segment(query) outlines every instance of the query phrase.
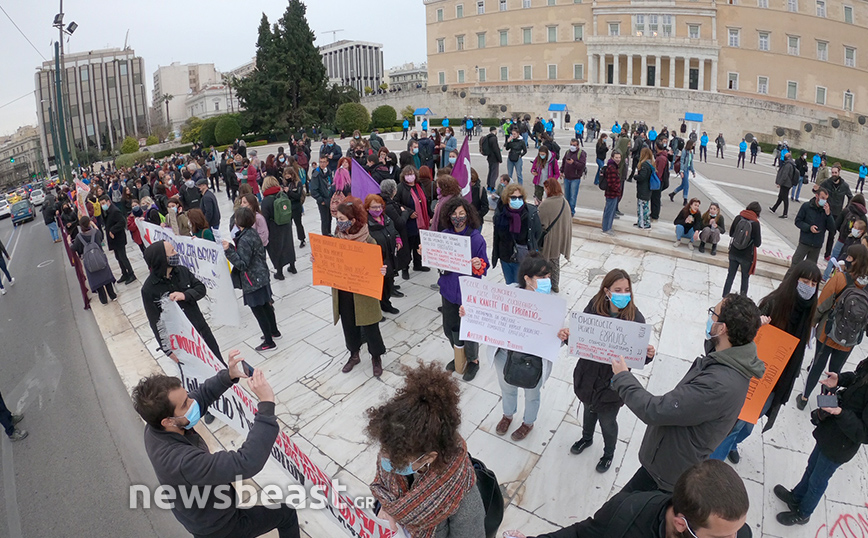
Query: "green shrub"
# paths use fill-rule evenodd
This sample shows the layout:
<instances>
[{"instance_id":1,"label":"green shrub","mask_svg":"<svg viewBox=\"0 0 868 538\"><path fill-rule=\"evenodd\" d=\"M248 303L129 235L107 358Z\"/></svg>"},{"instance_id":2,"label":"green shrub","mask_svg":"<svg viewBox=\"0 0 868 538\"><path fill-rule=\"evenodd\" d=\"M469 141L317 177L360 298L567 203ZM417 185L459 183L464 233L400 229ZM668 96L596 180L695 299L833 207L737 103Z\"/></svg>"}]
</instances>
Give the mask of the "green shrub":
<instances>
[{"instance_id":1,"label":"green shrub","mask_svg":"<svg viewBox=\"0 0 868 538\"><path fill-rule=\"evenodd\" d=\"M377 128L383 128L392 126L397 121L397 112L391 105L381 105L374 110L371 116L373 126Z\"/></svg>"},{"instance_id":2,"label":"green shrub","mask_svg":"<svg viewBox=\"0 0 868 538\"><path fill-rule=\"evenodd\" d=\"M138 151L139 147L138 140L130 136L127 136L123 141L121 147L121 154L130 154Z\"/></svg>"},{"instance_id":3,"label":"green shrub","mask_svg":"<svg viewBox=\"0 0 868 538\"><path fill-rule=\"evenodd\" d=\"M156 159L161 159L176 152L181 152L179 153L185 154L189 153L192 148L192 145L185 145L152 153L151 156Z\"/></svg>"},{"instance_id":4,"label":"green shrub","mask_svg":"<svg viewBox=\"0 0 868 538\"><path fill-rule=\"evenodd\" d=\"M344 103L338 109L335 116L335 124L337 130L344 130L349 133L351 133L356 130L363 130L367 128L371 121L370 115L365 107L358 103Z\"/></svg>"},{"instance_id":5,"label":"green shrub","mask_svg":"<svg viewBox=\"0 0 868 538\"><path fill-rule=\"evenodd\" d=\"M220 116L216 117L210 118L204 121L201 127L200 133L201 139L204 145L207 146L215 145L217 142L215 132L218 121L219 123Z\"/></svg>"},{"instance_id":6,"label":"green shrub","mask_svg":"<svg viewBox=\"0 0 868 538\"><path fill-rule=\"evenodd\" d=\"M241 129L236 119L231 116L223 116L218 122L215 128L215 132L216 142L220 144L231 144L242 135Z\"/></svg>"},{"instance_id":7,"label":"green shrub","mask_svg":"<svg viewBox=\"0 0 868 538\"><path fill-rule=\"evenodd\" d=\"M149 135L151 136L148 136L146 141L146 145L150 146L151 145L158 144L159 142L158 138L154 135Z\"/></svg>"},{"instance_id":8,"label":"green shrub","mask_svg":"<svg viewBox=\"0 0 868 538\"><path fill-rule=\"evenodd\" d=\"M115 159L115 166L118 167L123 168L132 166L137 163L143 163L153 155L149 152L134 152L130 153L126 153L119 156Z\"/></svg>"}]
</instances>

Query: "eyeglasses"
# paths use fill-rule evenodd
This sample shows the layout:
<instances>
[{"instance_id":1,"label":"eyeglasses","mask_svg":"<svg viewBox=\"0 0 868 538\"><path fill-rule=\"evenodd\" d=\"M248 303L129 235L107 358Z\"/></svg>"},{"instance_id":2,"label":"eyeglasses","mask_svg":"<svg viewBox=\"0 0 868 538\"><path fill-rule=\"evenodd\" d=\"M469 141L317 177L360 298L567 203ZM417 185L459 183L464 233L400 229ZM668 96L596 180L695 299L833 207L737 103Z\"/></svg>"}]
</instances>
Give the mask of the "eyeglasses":
<instances>
[{"instance_id":1,"label":"eyeglasses","mask_svg":"<svg viewBox=\"0 0 868 538\"><path fill-rule=\"evenodd\" d=\"M523 200L523 196L519 195L517 196L510 196L510 199L513 200Z\"/></svg>"},{"instance_id":2,"label":"eyeglasses","mask_svg":"<svg viewBox=\"0 0 868 538\"><path fill-rule=\"evenodd\" d=\"M708 310L708 314L713 318L715 317L719 319L719 313L718 315L715 311L715 307L710 307Z\"/></svg>"}]
</instances>

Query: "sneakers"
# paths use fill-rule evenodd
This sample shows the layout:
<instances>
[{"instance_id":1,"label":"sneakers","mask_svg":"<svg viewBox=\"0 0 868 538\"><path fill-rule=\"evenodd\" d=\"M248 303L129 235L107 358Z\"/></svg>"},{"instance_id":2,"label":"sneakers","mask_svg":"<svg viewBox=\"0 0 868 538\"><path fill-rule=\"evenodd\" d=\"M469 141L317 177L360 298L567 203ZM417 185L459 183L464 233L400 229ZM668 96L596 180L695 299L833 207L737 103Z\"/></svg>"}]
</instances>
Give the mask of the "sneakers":
<instances>
[{"instance_id":1,"label":"sneakers","mask_svg":"<svg viewBox=\"0 0 868 538\"><path fill-rule=\"evenodd\" d=\"M580 439L580 440L576 442L572 445L570 449L570 453L576 455L581 454L585 449L589 447L593 444L593 440Z\"/></svg>"},{"instance_id":2,"label":"sneakers","mask_svg":"<svg viewBox=\"0 0 868 538\"><path fill-rule=\"evenodd\" d=\"M15 282L15 278L14 277L9 281L9 285L11 286L14 286Z\"/></svg>"},{"instance_id":3,"label":"sneakers","mask_svg":"<svg viewBox=\"0 0 868 538\"><path fill-rule=\"evenodd\" d=\"M299 248L304 248L306 246L306 242L303 238L300 243Z\"/></svg>"},{"instance_id":4,"label":"sneakers","mask_svg":"<svg viewBox=\"0 0 868 538\"><path fill-rule=\"evenodd\" d=\"M391 305L387 305L389 306L383 307L381 308L383 312L385 312L391 314L399 314L400 310Z\"/></svg>"},{"instance_id":5,"label":"sneakers","mask_svg":"<svg viewBox=\"0 0 868 538\"><path fill-rule=\"evenodd\" d=\"M342 369L342 373L349 373L354 367L360 363L359 353L356 352L351 354L351 355L347 362Z\"/></svg>"},{"instance_id":6,"label":"sneakers","mask_svg":"<svg viewBox=\"0 0 868 538\"><path fill-rule=\"evenodd\" d=\"M601 457L601 458L596 466L596 471L599 473L603 473L607 472L610 468L613 460L613 458L606 456Z\"/></svg>"},{"instance_id":7,"label":"sneakers","mask_svg":"<svg viewBox=\"0 0 868 538\"><path fill-rule=\"evenodd\" d=\"M25 430L16 428L13 432L9 437L12 442L16 442L24 439L30 434Z\"/></svg>"},{"instance_id":8,"label":"sneakers","mask_svg":"<svg viewBox=\"0 0 868 538\"><path fill-rule=\"evenodd\" d=\"M737 449L733 449L728 453L727 458L730 462L734 464L738 464L740 461L740 455Z\"/></svg>"},{"instance_id":9,"label":"sneakers","mask_svg":"<svg viewBox=\"0 0 868 538\"><path fill-rule=\"evenodd\" d=\"M479 365L478 361L474 362L468 361L463 376L463 381L472 381L475 377L479 369Z\"/></svg>"},{"instance_id":10,"label":"sneakers","mask_svg":"<svg viewBox=\"0 0 868 538\"><path fill-rule=\"evenodd\" d=\"M455 362L456 361L452 360L445 366L445 370L450 372L454 372L455 370Z\"/></svg>"},{"instance_id":11,"label":"sneakers","mask_svg":"<svg viewBox=\"0 0 868 538\"><path fill-rule=\"evenodd\" d=\"M503 416L497 425L495 431L497 435L502 436L506 434L511 423L513 419L510 417Z\"/></svg>"},{"instance_id":12,"label":"sneakers","mask_svg":"<svg viewBox=\"0 0 868 538\"><path fill-rule=\"evenodd\" d=\"M673 246L676 248L680 247L682 243L680 242L682 241L678 240L674 242Z\"/></svg>"},{"instance_id":13,"label":"sneakers","mask_svg":"<svg viewBox=\"0 0 868 538\"><path fill-rule=\"evenodd\" d=\"M810 516L803 516L797 511L790 511L788 512L782 512L777 514L776 517L777 521L782 525L786 526L799 525L806 525L810 520Z\"/></svg>"},{"instance_id":14,"label":"sneakers","mask_svg":"<svg viewBox=\"0 0 868 538\"><path fill-rule=\"evenodd\" d=\"M11 422L13 425L17 425L19 423L24 419L23 414L19 414L17 415L13 414L11 417Z\"/></svg>"},{"instance_id":15,"label":"sneakers","mask_svg":"<svg viewBox=\"0 0 868 538\"><path fill-rule=\"evenodd\" d=\"M512 433L511 438L514 441L520 441L524 439L530 432L533 428L533 424L529 425L523 422L520 427Z\"/></svg>"},{"instance_id":16,"label":"sneakers","mask_svg":"<svg viewBox=\"0 0 868 538\"><path fill-rule=\"evenodd\" d=\"M769 206L768 209L773 213L775 213L775 209L773 207Z\"/></svg>"},{"instance_id":17,"label":"sneakers","mask_svg":"<svg viewBox=\"0 0 868 538\"><path fill-rule=\"evenodd\" d=\"M695 247L694 246L692 242L689 242L688 245L689 250L693 251Z\"/></svg>"},{"instance_id":18,"label":"sneakers","mask_svg":"<svg viewBox=\"0 0 868 538\"><path fill-rule=\"evenodd\" d=\"M674 198L676 193L674 192L673 192L668 195L669 197L671 202L674 202Z\"/></svg>"},{"instance_id":19,"label":"sneakers","mask_svg":"<svg viewBox=\"0 0 868 538\"><path fill-rule=\"evenodd\" d=\"M796 399L796 405L798 410L804 410L808 404L808 400L801 394L799 394Z\"/></svg>"},{"instance_id":20,"label":"sneakers","mask_svg":"<svg viewBox=\"0 0 868 538\"><path fill-rule=\"evenodd\" d=\"M381 356L372 356L373 376L377 378L380 378L383 372Z\"/></svg>"},{"instance_id":21,"label":"sneakers","mask_svg":"<svg viewBox=\"0 0 868 538\"><path fill-rule=\"evenodd\" d=\"M260 352L273 350L277 348L276 344L273 343L269 344L265 342L263 342L263 343L256 347L254 351Z\"/></svg>"},{"instance_id":22,"label":"sneakers","mask_svg":"<svg viewBox=\"0 0 868 538\"><path fill-rule=\"evenodd\" d=\"M5 295L7 293L5 288L0 288L0 295Z\"/></svg>"},{"instance_id":23,"label":"sneakers","mask_svg":"<svg viewBox=\"0 0 868 538\"><path fill-rule=\"evenodd\" d=\"M777 484L773 489L775 496L786 504L790 511L794 512L798 511L798 504L795 499L791 491L786 488L781 484Z\"/></svg>"}]
</instances>

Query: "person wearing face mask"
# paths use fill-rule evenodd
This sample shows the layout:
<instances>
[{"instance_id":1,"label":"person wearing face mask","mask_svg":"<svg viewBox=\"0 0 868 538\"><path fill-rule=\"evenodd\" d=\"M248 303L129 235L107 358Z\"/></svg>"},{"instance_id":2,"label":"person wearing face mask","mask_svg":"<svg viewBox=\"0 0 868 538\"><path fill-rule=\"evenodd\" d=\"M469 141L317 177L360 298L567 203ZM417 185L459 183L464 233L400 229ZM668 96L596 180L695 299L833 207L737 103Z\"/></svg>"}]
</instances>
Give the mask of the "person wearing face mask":
<instances>
[{"instance_id":1,"label":"person wearing face mask","mask_svg":"<svg viewBox=\"0 0 868 538\"><path fill-rule=\"evenodd\" d=\"M80 230L72 243L71 248L80 256L85 271L91 292L98 294L100 302L105 305L110 300L114 301L117 297L113 287L116 280L101 245L104 237L102 231L93 226L91 219L85 215L79 219ZM83 258L86 246L88 249L88 256ZM95 249L88 247L95 244Z\"/></svg>"},{"instance_id":2,"label":"person wearing face mask","mask_svg":"<svg viewBox=\"0 0 868 538\"><path fill-rule=\"evenodd\" d=\"M582 177L586 174L587 170L586 165L587 155L585 151L579 149L579 143L577 139L571 139L569 149L564 156L560 168L560 175L564 182L565 197L569 205L571 212L571 216L575 215L576 202Z\"/></svg>"},{"instance_id":3,"label":"person wearing face mask","mask_svg":"<svg viewBox=\"0 0 868 538\"><path fill-rule=\"evenodd\" d=\"M436 182L436 193L437 201L433 213L429 229L433 231L443 231L440 227L441 221L441 211L447 202L454 197L461 195L461 189L456 179L450 175L444 173L438 175Z\"/></svg>"},{"instance_id":4,"label":"person wearing face mask","mask_svg":"<svg viewBox=\"0 0 868 538\"><path fill-rule=\"evenodd\" d=\"M608 471L613 461L618 435L617 415L624 402L611 385L613 374L610 365L581 358L577 362L573 375L573 389L584 408L582 438L571 446L570 453L578 455L592 445L595 427L599 420L604 444L603 454L596 467L597 471L601 473ZM597 293L584 309L584 313L613 318L644 324L646 320L632 299L632 284L629 274L621 269L614 269L604 277ZM654 346L649 345L646 356L646 364L652 361L656 353Z\"/></svg>"},{"instance_id":5,"label":"person wearing face mask","mask_svg":"<svg viewBox=\"0 0 868 538\"><path fill-rule=\"evenodd\" d=\"M527 152L527 146L526 142L519 134L519 129L513 128L509 137L505 144L505 148L508 152L507 161L507 172L510 178L516 180L520 185L523 184L523 177L522 173L523 165L523 157Z\"/></svg>"},{"instance_id":6,"label":"person wearing face mask","mask_svg":"<svg viewBox=\"0 0 868 538\"><path fill-rule=\"evenodd\" d=\"M454 136L454 130L450 127L445 127L442 131L442 138L439 146L441 159L440 164L441 170L449 166L454 166L455 162L451 158L451 153L456 151L456 159L458 149L457 140Z\"/></svg>"},{"instance_id":7,"label":"person wearing face mask","mask_svg":"<svg viewBox=\"0 0 868 538\"><path fill-rule=\"evenodd\" d=\"M691 466L707 458L729 434L743 406L752 378L761 379L765 372L765 364L757 358L757 348L753 341L761 325L760 311L752 300L743 295L729 294L709 310L706 328L705 353L696 359L688 371L672 390L661 396L656 396L647 391L629 370L623 359L614 359L612 385L630 410L647 426L639 452L640 468L618 495L623 495L635 491L672 491L679 476Z\"/></svg>"},{"instance_id":8,"label":"person wearing face mask","mask_svg":"<svg viewBox=\"0 0 868 538\"><path fill-rule=\"evenodd\" d=\"M834 228L835 222L828 204L829 193L825 188L814 185L814 197L801 206L795 220L795 225L801 230L798 245L792 257L791 267L806 259L816 263L823 245L823 241L827 231Z\"/></svg>"},{"instance_id":9,"label":"person wearing face mask","mask_svg":"<svg viewBox=\"0 0 868 538\"><path fill-rule=\"evenodd\" d=\"M240 478L250 479L261 471L270 458L271 451L280 431L275 414L274 392L259 368L249 378L238 351L230 353L229 366L188 394L179 378L156 374L142 380L134 389L132 395L135 410L146 423L144 434L145 448L160 484L174 495L173 514L188 532L197 537L238 536L258 536L277 528L281 536L296 538L300 536L296 510L286 505L239 508L236 503L238 496L232 483ZM242 377L248 378L248 387L258 399L257 410L244 443L236 450L211 453L204 440L194 428L202 415L202 410L217 402ZM187 495L200 494L202 502L183 503L178 500Z\"/></svg>"},{"instance_id":10,"label":"person wearing face mask","mask_svg":"<svg viewBox=\"0 0 868 538\"><path fill-rule=\"evenodd\" d=\"M192 179L192 175L189 170L185 169L182 173L184 179L184 183L180 189L179 198L183 206L187 210L195 208L199 208L201 194L196 186L196 182Z\"/></svg>"},{"instance_id":11,"label":"person wearing face mask","mask_svg":"<svg viewBox=\"0 0 868 538\"><path fill-rule=\"evenodd\" d=\"M162 223L162 227L171 228L172 232L177 236L191 236L191 231L190 224L178 197L169 198L168 205L168 211L165 222Z\"/></svg>"},{"instance_id":12,"label":"person wearing face mask","mask_svg":"<svg viewBox=\"0 0 868 538\"><path fill-rule=\"evenodd\" d=\"M702 225L700 207L701 203L699 199L693 198L681 210L676 217L674 221L676 232L676 240L673 247L679 247L682 243L682 239L686 238L689 240L688 247L693 251L693 244L699 232Z\"/></svg>"},{"instance_id":13,"label":"person wearing face mask","mask_svg":"<svg viewBox=\"0 0 868 538\"><path fill-rule=\"evenodd\" d=\"M541 202L544 196L544 189L543 185L548 178L557 178L561 175L557 159L549 148L544 145L539 148L537 157L533 161L531 171L534 187L534 198L538 203Z\"/></svg>"},{"instance_id":14,"label":"person wearing face mask","mask_svg":"<svg viewBox=\"0 0 868 538\"><path fill-rule=\"evenodd\" d=\"M320 157L326 157L328 161L328 169L333 174L338 168L339 161L343 155L343 152L340 146L336 144L333 137L329 137L321 147L319 153Z\"/></svg>"},{"instance_id":15,"label":"person wearing face mask","mask_svg":"<svg viewBox=\"0 0 868 538\"><path fill-rule=\"evenodd\" d=\"M136 221L138 219L143 218L143 210L139 203L139 201L134 199L131 206L131 213L127 216L126 221L127 230L128 230L135 244L139 247L140 251L144 254L145 249Z\"/></svg>"},{"instance_id":16,"label":"person wearing face mask","mask_svg":"<svg viewBox=\"0 0 868 538\"><path fill-rule=\"evenodd\" d=\"M854 323L858 325L850 330L858 336L852 340L857 343L861 340L866 320L861 319L861 306L866 302L864 289L868 286L868 248L860 244L854 244L846 250L845 270L834 275L826 282L820 295L816 327L816 351L806 379L804 391L797 397L797 406L799 410L804 410L808 403L808 399L824 371L839 373L849 357L854 346L839 340L842 333L837 326L847 329Z\"/></svg>"},{"instance_id":17,"label":"person wearing face mask","mask_svg":"<svg viewBox=\"0 0 868 538\"><path fill-rule=\"evenodd\" d=\"M525 201L525 192L522 186L511 182L503 190L493 217L494 224L493 243L491 259L494 268L500 261L506 284L513 284L518 282L518 271L519 265L530 252L537 252L539 248L539 238L542 232L542 227L537 207Z\"/></svg>"},{"instance_id":18,"label":"person wearing face mask","mask_svg":"<svg viewBox=\"0 0 868 538\"><path fill-rule=\"evenodd\" d=\"M310 185L311 195L317 203L317 207L319 211L321 223L321 233L325 236L331 236L331 226L332 218L330 205L332 182L332 173L328 167L329 158L324 155L319 157L319 165L315 168L311 174L311 183Z\"/></svg>"},{"instance_id":19,"label":"person wearing face mask","mask_svg":"<svg viewBox=\"0 0 868 538\"><path fill-rule=\"evenodd\" d=\"M383 262L387 269L383 284L383 288L380 301L381 311L397 315L400 311L391 304L394 288L394 282L396 263L396 253L405 246L391 218L385 214L385 202L381 196L374 194L370 194L365 198L364 207L367 213L368 228L370 235L382 249Z\"/></svg>"},{"instance_id":20,"label":"person wearing face mask","mask_svg":"<svg viewBox=\"0 0 868 538\"><path fill-rule=\"evenodd\" d=\"M840 176L841 164L836 162L831 166L831 177L821 183L821 187L825 188L828 192L828 205L832 216L837 222L844 209L845 199L848 204L853 199L853 195L849 186L845 180ZM824 256L826 262L830 259L833 246L838 228L827 229L828 235Z\"/></svg>"},{"instance_id":21,"label":"person wearing face mask","mask_svg":"<svg viewBox=\"0 0 868 538\"><path fill-rule=\"evenodd\" d=\"M102 195L99 200L105 221L105 229L107 237L107 247L113 252L121 270L120 283L129 284L136 280L136 276L126 253L126 246L127 242L126 231L126 220L120 210L112 203L107 195Z\"/></svg>"},{"instance_id":22,"label":"person wearing face mask","mask_svg":"<svg viewBox=\"0 0 868 538\"><path fill-rule=\"evenodd\" d=\"M564 197L564 193L557 178L549 178L544 185L546 198L538 207L541 226L543 230L540 240L540 251L542 255L549 263L551 270L551 276L552 292L559 293L560 273L560 257L563 256L569 262L572 246L572 222L566 213L571 209Z\"/></svg>"},{"instance_id":23,"label":"person wearing face mask","mask_svg":"<svg viewBox=\"0 0 868 538\"><path fill-rule=\"evenodd\" d=\"M842 252L846 252L846 248L851 244L860 242L861 238L864 234L865 228L864 224L857 227L858 222L868 223L868 217L866 217L866 204L863 194L856 194L848 205L836 220L837 240L831 252L830 260L823 275L823 281L828 280L834 267L831 258L837 259Z\"/></svg>"},{"instance_id":24,"label":"person wearing face mask","mask_svg":"<svg viewBox=\"0 0 868 538\"><path fill-rule=\"evenodd\" d=\"M699 236L700 244L698 249L700 253L705 253L705 245L710 243L711 247L710 255L717 255L717 246L720 241L721 235L726 233L725 220L717 203L713 202L709 206L708 210L702 216L700 225L695 228L700 230Z\"/></svg>"},{"instance_id":25,"label":"person wearing face mask","mask_svg":"<svg viewBox=\"0 0 868 538\"><path fill-rule=\"evenodd\" d=\"M777 289L762 299L759 306L764 324L768 323L799 339L799 343L786 364L760 414L768 417L762 432L770 430L773 426L781 406L787 403L800 373L806 347L811 337L811 330L817 306L817 294L821 275L818 267L813 262L803 261L787 274ZM727 458L736 465L741 460L737 445L748 437L754 428L754 424L738 420L729 435L709 457L721 460Z\"/></svg>"},{"instance_id":26,"label":"person wearing face mask","mask_svg":"<svg viewBox=\"0 0 868 538\"><path fill-rule=\"evenodd\" d=\"M406 222L406 229L408 241L407 246L412 254L414 271L427 272L431 269L423 266L421 255L418 251L420 243L419 229L430 229L431 221L428 210L429 198L425 191L417 181L417 169L412 166L405 166L401 172L395 198L400 204L403 211L409 212L409 216ZM402 279L409 280L409 270L405 267L402 271Z\"/></svg>"},{"instance_id":27,"label":"person wearing face mask","mask_svg":"<svg viewBox=\"0 0 868 538\"><path fill-rule=\"evenodd\" d=\"M449 375L435 364L423 364L404 370L404 382L398 395L366 412L367 424L365 431L368 437L380 446L375 477L370 485L371 493L379 501L374 513L387 521L398 536L412 536L416 538L474 538L486 536L484 506L473 465L467 451L466 443L458 431L461 421L459 386Z\"/></svg>"}]
</instances>

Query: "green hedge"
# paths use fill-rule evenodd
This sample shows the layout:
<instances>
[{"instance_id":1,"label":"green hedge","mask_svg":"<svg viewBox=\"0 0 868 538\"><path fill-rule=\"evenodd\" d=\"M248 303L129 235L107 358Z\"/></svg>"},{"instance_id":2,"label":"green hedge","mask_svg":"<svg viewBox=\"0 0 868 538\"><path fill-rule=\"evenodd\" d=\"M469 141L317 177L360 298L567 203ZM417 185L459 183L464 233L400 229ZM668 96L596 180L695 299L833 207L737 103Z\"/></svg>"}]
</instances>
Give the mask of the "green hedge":
<instances>
[{"instance_id":1,"label":"green hedge","mask_svg":"<svg viewBox=\"0 0 868 538\"><path fill-rule=\"evenodd\" d=\"M151 156L156 159L161 159L174 153L179 152L183 154L186 154L190 152L192 148L192 144L190 144L164 150L152 153Z\"/></svg>"},{"instance_id":2,"label":"green hedge","mask_svg":"<svg viewBox=\"0 0 868 538\"><path fill-rule=\"evenodd\" d=\"M115 166L121 168L129 167L137 163L142 163L153 156L148 152L135 152L120 155L115 160Z\"/></svg>"},{"instance_id":3,"label":"green hedge","mask_svg":"<svg viewBox=\"0 0 868 538\"><path fill-rule=\"evenodd\" d=\"M827 154L826 158L827 164L830 166L837 162L841 163L844 170L857 173L861 163L854 162L849 160L837 157ZM790 151L794 154L794 158L798 158L803 153L807 153L809 164L815 153L807 151L803 149L790 147ZM764 154L765 153L772 154L778 145L762 142L758 142Z\"/></svg>"}]
</instances>

